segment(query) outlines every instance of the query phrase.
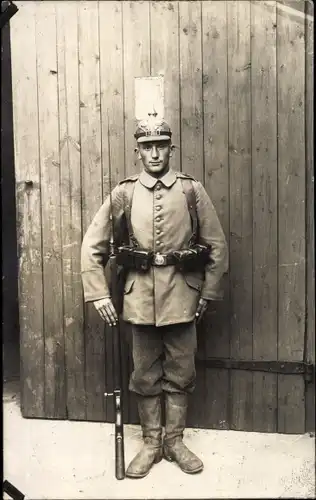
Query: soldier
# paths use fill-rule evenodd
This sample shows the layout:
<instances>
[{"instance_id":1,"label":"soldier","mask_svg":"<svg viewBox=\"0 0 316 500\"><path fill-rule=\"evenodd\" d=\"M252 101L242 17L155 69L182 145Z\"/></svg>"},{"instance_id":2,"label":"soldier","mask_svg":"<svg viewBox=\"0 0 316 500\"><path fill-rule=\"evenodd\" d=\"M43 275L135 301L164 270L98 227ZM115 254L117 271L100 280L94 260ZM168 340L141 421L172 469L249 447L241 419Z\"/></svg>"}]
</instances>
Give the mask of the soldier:
<instances>
[{"instance_id":1,"label":"soldier","mask_svg":"<svg viewBox=\"0 0 316 500\"><path fill-rule=\"evenodd\" d=\"M126 472L128 477L139 478L146 476L154 463L158 463L163 457L178 464L182 471L191 474L202 471L203 462L185 446L183 440L188 404L188 395L193 392L195 385L196 321L201 318L209 302L223 299L220 283L223 274L227 269L227 248L224 234L213 205L203 186L191 176L173 171L169 163L174 147L171 141L171 131L166 122L150 119L139 123L135 136L137 143L136 153L144 165L141 173L121 181L114 189L95 216L83 239L82 248L82 278L86 303L92 301L102 318L110 325L117 324L118 315L113 306L103 267L109 258L108 245L111 231L110 216L112 212L117 228L125 227L129 242L135 251L135 258L131 258L131 252L127 253L125 260L127 270L123 302L123 319L131 324L133 346L132 350L134 369L130 379L129 389L137 394L139 415L143 434L143 447L130 464ZM165 435L162 439L161 405L163 398L165 403ZM137 249L142 249L143 253L137 254Z\"/></svg>"}]
</instances>

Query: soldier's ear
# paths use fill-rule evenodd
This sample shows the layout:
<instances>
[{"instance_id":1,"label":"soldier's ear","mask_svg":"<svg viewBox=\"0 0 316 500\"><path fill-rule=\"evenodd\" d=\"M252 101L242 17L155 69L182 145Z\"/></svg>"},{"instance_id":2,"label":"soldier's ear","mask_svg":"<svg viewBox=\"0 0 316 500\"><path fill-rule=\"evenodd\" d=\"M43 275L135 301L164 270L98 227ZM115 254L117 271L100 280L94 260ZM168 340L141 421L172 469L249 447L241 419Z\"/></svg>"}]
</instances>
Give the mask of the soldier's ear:
<instances>
[{"instance_id":1,"label":"soldier's ear","mask_svg":"<svg viewBox=\"0 0 316 500\"><path fill-rule=\"evenodd\" d=\"M175 146L172 144L170 147L170 152L169 156L172 157L174 149L175 149Z\"/></svg>"},{"instance_id":2,"label":"soldier's ear","mask_svg":"<svg viewBox=\"0 0 316 500\"><path fill-rule=\"evenodd\" d=\"M138 147L135 147L134 151L137 156L137 157L140 161L141 158L140 151Z\"/></svg>"}]
</instances>

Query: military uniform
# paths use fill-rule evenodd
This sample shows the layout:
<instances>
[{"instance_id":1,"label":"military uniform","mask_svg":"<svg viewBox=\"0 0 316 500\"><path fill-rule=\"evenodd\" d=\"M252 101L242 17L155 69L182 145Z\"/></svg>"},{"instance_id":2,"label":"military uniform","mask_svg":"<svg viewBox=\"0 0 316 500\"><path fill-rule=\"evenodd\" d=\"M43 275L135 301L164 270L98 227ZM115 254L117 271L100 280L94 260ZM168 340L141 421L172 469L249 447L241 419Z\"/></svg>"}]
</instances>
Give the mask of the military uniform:
<instances>
[{"instance_id":1,"label":"military uniform","mask_svg":"<svg viewBox=\"0 0 316 500\"><path fill-rule=\"evenodd\" d=\"M212 203L201 183L191 178L196 202L196 209L199 225L199 242L210 246L210 261L203 271L180 273L174 265L160 266L153 265L145 274L131 269L126 277L123 306L123 319L132 324L134 369L130 382L130 389L143 398L140 410L145 442L148 435L148 419L153 425L156 417L158 432L150 432L154 461L159 457L161 436L160 411L157 399L162 393L174 395L178 400L169 403L169 407L186 408L186 394L193 391L195 384L195 365L196 339L195 316L199 299L222 300L221 279L227 268L227 248L224 234ZM124 181L115 187L94 218L83 239L81 265L85 300L89 302L110 296L109 286L105 278L104 265L109 256L108 250L111 231L111 206L118 227L123 219L126 201L126 187L133 182L133 200L130 209L130 218L135 239L140 247L152 251L156 254L165 254L188 247L192 236L192 224L181 179L189 177L170 170L158 179L143 170L140 174ZM174 435L171 416L169 434ZM141 473L133 476L142 477ZM175 435L182 435L183 431Z\"/></svg>"}]
</instances>

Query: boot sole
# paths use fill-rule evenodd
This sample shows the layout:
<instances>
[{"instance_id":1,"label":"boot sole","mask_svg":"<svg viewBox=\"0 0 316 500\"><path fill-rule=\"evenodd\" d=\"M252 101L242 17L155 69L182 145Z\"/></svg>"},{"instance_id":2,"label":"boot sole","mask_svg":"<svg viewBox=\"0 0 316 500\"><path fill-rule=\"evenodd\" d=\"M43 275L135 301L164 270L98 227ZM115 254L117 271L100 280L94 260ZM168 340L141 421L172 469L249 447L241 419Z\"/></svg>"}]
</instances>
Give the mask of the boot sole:
<instances>
[{"instance_id":1,"label":"boot sole","mask_svg":"<svg viewBox=\"0 0 316 500\"><path fill-rule=\"evenodd\" d=\"M164 458L168 461L171 462L175 462L181 470L182 471L185 473L190 474L195 474L202 471L204 468L204 466L203 465L197 469L193 470L194 471L189 471L182 468L172 457L165 455L164 454Z\"/></svg>"},{"instance_id":2,"label":"boot sole","mask_svg":"<svg viewBox=\"0 0 316 500\"><path fill-rule=\"evenodd\" d=\"M143 474L135 474L126 472L126 477L128 477L134 479L138 479L146 477L149 473L154 464L155 464L159 463L162 459L164 457L160 456L156 458L151 466L147 472Z\"/></svg>"},{"instance_id":3,"label":"boot sole","mask_svg":"<svg viewBox=\"0 0 316 500\"><path fill-rule=\"evenodd\" d=\"M126 477L134 479L140 479L145 477L149 474L150 470L144 474L140 475L132 474L126 473Z\"/></svg>"}]
</instances>

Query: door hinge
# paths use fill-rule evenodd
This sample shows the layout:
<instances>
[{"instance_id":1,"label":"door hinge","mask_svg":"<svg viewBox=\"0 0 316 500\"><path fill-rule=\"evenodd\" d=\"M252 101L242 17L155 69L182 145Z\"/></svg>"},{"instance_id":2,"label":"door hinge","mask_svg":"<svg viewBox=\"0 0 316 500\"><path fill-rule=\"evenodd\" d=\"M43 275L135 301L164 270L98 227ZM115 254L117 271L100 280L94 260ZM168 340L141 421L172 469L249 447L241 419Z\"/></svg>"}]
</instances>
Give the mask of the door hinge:
<instances>
[{"instance_id":1,"label":"door hinge","mask_svg":"<svg viewBox=\"0 0 316 500\"><path fill-rule=\"evenodd\" d=\"M203 365L207 368L235 370L260 371L261 372L296 375L302 374L306 382L312 382L315 374L315 365L311 363L307 363L302 361L285 361L275 360L271 361L265 360L238 360L222 358L203 358L197 355L196 362Z\"/></svg>"}]
</instances>

